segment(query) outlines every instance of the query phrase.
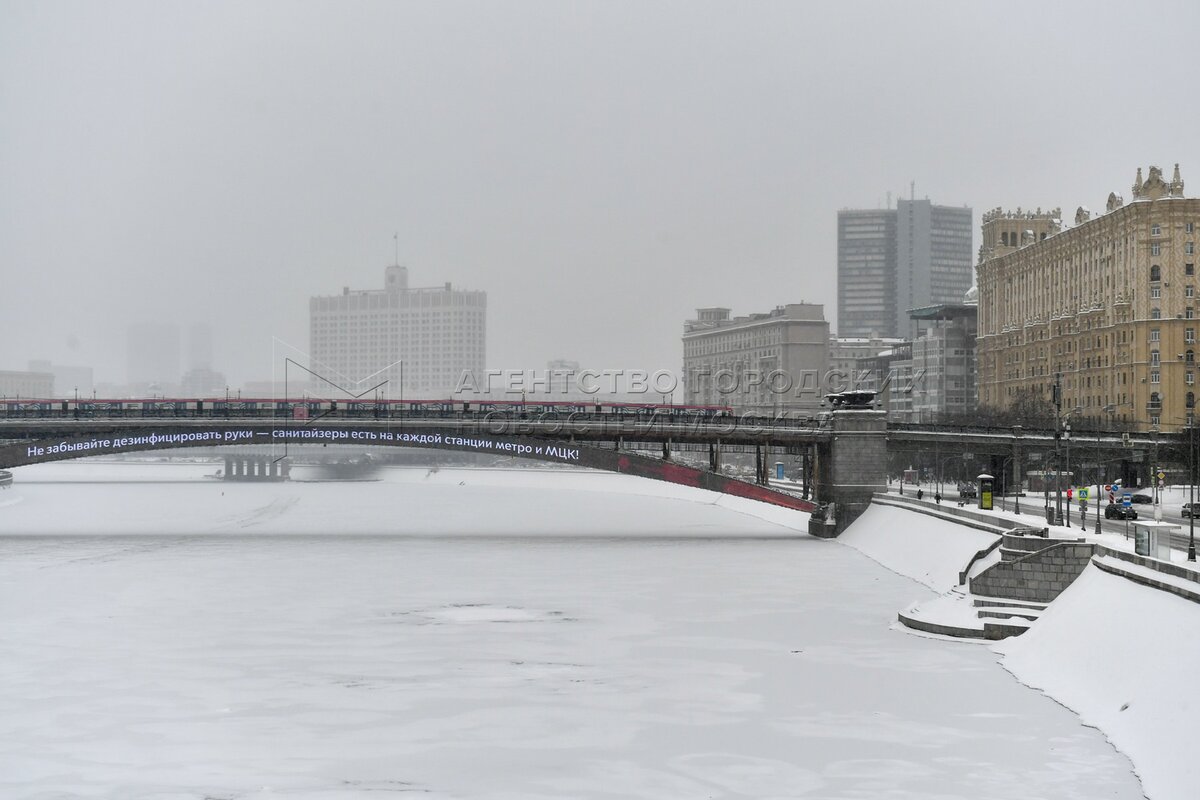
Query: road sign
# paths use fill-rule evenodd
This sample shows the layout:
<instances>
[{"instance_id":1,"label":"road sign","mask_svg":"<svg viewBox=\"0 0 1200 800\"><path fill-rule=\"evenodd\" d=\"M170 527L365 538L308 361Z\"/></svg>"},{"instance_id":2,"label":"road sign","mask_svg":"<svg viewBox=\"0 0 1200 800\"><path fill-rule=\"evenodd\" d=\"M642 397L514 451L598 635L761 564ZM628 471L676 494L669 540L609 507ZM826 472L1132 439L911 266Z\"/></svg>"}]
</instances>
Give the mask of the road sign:
<instances>
[{"instance_id":1,"label":"road sign","mask_svg":"<svg viewBox=\"0 0 1200 800\"><path fill-rule=\"evenodd\" d=\"M1131 493L1124 493L1122 499L1122 505L1126 508L1131 507L1132 503L1132 497Z\"/></svg>"},{"instance_id":2,"label":"road sign","mask_svg":"<svg viewBox=\"0 0 1200 800\"><path fill-rule=\"evenodd\" d=\"M1165 472L1161 471L1157 472L1157 477L1160 482L1164 480L1165 478Z\"/></svg>"},{"instance_id":3,"label":"road sign","mask_svg":"<svg viewBox=\"0 0 1200 800\"><path fill-rule=\"evenodd\" d=\"M1090 495L1090 489L1086 487L1080 489L1079 495L1081 500L1085 500L1089 499Z\"/></svg>"}]
</instances>

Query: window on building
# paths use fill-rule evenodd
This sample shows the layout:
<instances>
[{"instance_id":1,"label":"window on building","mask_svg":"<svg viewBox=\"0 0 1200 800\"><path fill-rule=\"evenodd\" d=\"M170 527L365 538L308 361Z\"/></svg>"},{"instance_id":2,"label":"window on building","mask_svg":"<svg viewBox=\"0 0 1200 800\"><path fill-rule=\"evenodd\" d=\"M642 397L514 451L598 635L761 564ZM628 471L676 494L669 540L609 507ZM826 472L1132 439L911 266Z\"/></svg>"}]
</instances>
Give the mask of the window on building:
<instances>
[{"instance_id":1,"label":"window on building","mask_svg":"<svg viewBox=\"0 0 1200 800\"><path fill-rule=\"evenodd\" d=\"M1158 427L1160 424L1160 417L1157 415L1150 415L1150 423L1152 427Z\"/></svg>"},{"instance_id":2,"label":"window on building","mask_svg":"<svg viewBox=\"0 0 1200 800\"><path fill-rule=\"evenodd\" d=\"M1151 227L1151 236L1157 236L1161 235L1161 226L1158 224L1153 224Z\"/></svg>"},{"instance_id":3,"label":"window on building","mask_svg":"<svg viewBox=\"0 0 1200 800\"><path fill-rule=\"evenodd\" d=\"M1186 408L1191 409L1195 407L1195 397L1194 392L1190 391L1186 393L1186 400L1185 402Z\"/></svg>"},{"instance_id":4,"label":"window on building","mask_svg":"<svg viewBox=\"0 0 1200 800\"><path fill-rule=\"evenodd\" d=\"M1194 263L1185 263L1185 275L1189 276L1193 276L1195 274L1195 270Z\"/></svg>"},{"instance_id":5,"label":"window on building","mask_svg":"<svg viewBox=\"0 0 1200 800\"><path fill-rule=\"evenodd\" d=\"M1150 282L1157 282L1161 280L1161 267L1156 264L1150 267Z\"/></svg>"},{"instance_id":6,"label":"window on building","mask_svg":"<svg viewBox=\"0 0 1200 800\"><path fill-rule=\"evenodd\" d=\"M1194 232L1194 222L1186 222L1185 225L1185 232L1190 234Z\"/></svg>"},{"instance_id":7,"label":"window on building","mask_svg":"<svg viewBox=\"0 0 1200 800\"><path fill-rule=\"evenodd\" d=\"M1185 319L1194 319L1194 307L1187 307L1185 310Z\"/></svg>"},{"instance_id":8,"label":"window on building","mask_svg":"<svg viewBox=\"0 0 1200 800\"><path fill-rule=\"evenodd\" d=\"M1151 244L1151 256L1161 256L1161 244L1156 242Z\"/></svg>"},{"instance_id":9,"label":"window on building","mask_svg":"<svg viewBox=\"0 0 1200 800\"><path fill-rule=\"evenodd\" d=\"M1196 342L1195 335L1195 328L1185 328L1185 343L1191 344Z\"/></svg>"},{"instance_id":10,"label":"window on building","mask_svg":"<svg viewBox=\"0 0 1200 800\"><path fill-rule=\"evenodd\" d=\"M1153 366L1158 366L1160 363L1160 353L1157 349L1150 352L1150 364Z\"/></svg>"},{"instance_id":11,"label":"window on building","mask_svg":"<svg viewBox=\"0 0 1200 800\"><path fill-rule=\"evenodd\" d=\"M1161 319L1161 310L1156 307L1151 309L1151 318L1156 320Z\"/></svg>"},{"instance_id":12,"label":"window on building","mask_svg":"<svg viewBox=\"0 0 1200 800\"><path fill-rule=\"evenodd\" d=\"M1150 373L1150 384L1161 384L1160 376L1160 372L1157 370L1152 370Z\"/></svg>"},{"instance_id":13,"label":"window on building","mask_svg":"<svg viewBox=\"0 0 1200 800\"><path fill-rule=\"evenodd\" d=\"M1185 255L1194 255L1194 242L1186 242L1185 245Z\"/></svg>"},{"instance_id":14,"label":"window on building","mask_svg":"<svg viewBox=\"0 0 1200 800\"><path fill-rule=\"evenodd\" d=\"M1194 372L1187 372L1185 378L1185 383L1188 385L1194 385L1195 381Z\"/></svg>"},{"instance_id":15,"label":"window on building","mask_svg":"<svg viewBox=\"0 0 1200 800\"><path fill-rule=\"evenodd\" d=\"M1160 341L1160 329L1156 328L1152 328L1149 332L1149 342L1156 342Z\"/></svg>"},{"instance_id":16,"label":"window on building","mask_svg":"<svg viewBox=\"0 0 1200 800\"><path fill-rule=\"evenodd\" d=\"M1161 299L1161 288L1157 286L1153 286L1151 289L1151 299Z\"/></svg>"},{"instance_id":17,"label":"window on building","mask_svg":"<svg viewBox=\"0 0 1200 800\"><path fill-rule=\"evenodd\" d=\"M1195 359L1194 350L1188 349L1185 354L1185 362L1188 364L1195 364Z\"/></svg>"}]
</instances>

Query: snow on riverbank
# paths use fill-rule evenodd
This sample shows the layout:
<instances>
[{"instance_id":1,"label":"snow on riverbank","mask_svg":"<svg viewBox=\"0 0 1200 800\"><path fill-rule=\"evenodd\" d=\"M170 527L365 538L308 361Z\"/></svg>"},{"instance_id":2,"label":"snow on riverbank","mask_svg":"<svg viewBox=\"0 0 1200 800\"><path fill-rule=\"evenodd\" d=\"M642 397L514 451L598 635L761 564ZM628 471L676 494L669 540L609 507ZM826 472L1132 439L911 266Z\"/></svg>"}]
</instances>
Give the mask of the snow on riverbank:
<instances>
[{"instance_id":1,"label":"snow on riverbank","mask_svg":"<svg viewBox=\"0 0 1200 800\"><path fill-rule=\"evenodd\" d=\"M1192 800L1200 783L1200 763L1194 758L1200 737L1200 706L1192 690L1200 664L1200 605L1104 572L1092 566L1054 602L1026 634L991 645L1003 658L1003 665L1022 682L1041 691L1076 712L1085 723L1101 730L1134 764L1150 800ZM957 571L994 536L936 518L894 507L873 505L839 539L885 566L940 591L957 583ZM970 613L969 598L948 596L932 601L965 614ZM940 620L955 625L955 618Z\"/></svg>"},{"instance_id":2,"label":"snow on riverbank","mask_svg":"<svg viewBox=\"0 0 1200 800\"><path fill-rule=\"evenodd\" d=\"M853 547L884 566L938 591L944 591L957 584L959 574L976 552L987 547L997 539L996 535L923 514L894 507L872 504L837 540Z\"/></svg>"},{"instance_id":3,"label":"snow on riverbank","mask_svg":"<svg viewBox=\"0 0 1200 800\"><path fill-rule=\"evenodd\" d=\"M993 645L1004 656L1002 664L1027 685L1039 689L1078 713L1083 721L1100 729L1135 765L1147 795L1154 800L1189 800L1197 796L1200 783L1200 763L1195 755L1200 744L1200 706L1194 690L1200 665L1200 605L1105 573L1092 565L1053 603L1028 633Z\"/></svg>"}]
</instances>

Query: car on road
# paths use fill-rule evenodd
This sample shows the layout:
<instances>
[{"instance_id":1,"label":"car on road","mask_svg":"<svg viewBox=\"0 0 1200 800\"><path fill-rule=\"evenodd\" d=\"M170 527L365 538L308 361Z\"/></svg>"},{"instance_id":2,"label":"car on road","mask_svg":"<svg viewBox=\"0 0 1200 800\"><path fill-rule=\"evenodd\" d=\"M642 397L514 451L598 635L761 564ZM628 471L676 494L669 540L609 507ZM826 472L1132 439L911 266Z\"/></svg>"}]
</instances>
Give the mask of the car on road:
<instances>
[{"instance_id":1,"label":"car on road","mask_svg":"<svg viewBox=\"0 0 1200 800\"><path fill-rule=\"evenodd\" d=\"M1192 518L1194 514L1192 503L1185 503L1182 507L1181 512L1181 516L1185 518ZM1195 505L1196 510L1200 510L1200 503Z\"/></svg>"},{"instance_id":2,"label":"car on road","mask_svg":"<svg viewBox=\"0 0 1200 800\"><path fill-rule=\"evenodd\" d=\"M1131 502L1135 504L1153 504L1153 495L1142 493L1132 494Z\"/></svg>"},{"instance_id":3,"label":"car on road","mask_svg":"<svg viewBox=\"0 0 1200 800\"><path fill-rule=\"evenodd\" d=\"M1129 520L1138 518L1136 510L1131 507L1127 507L1122 504L1116 503L1109 503L1105 509L1105 519L1118 519Z\"/></svg>"}]
</instances>

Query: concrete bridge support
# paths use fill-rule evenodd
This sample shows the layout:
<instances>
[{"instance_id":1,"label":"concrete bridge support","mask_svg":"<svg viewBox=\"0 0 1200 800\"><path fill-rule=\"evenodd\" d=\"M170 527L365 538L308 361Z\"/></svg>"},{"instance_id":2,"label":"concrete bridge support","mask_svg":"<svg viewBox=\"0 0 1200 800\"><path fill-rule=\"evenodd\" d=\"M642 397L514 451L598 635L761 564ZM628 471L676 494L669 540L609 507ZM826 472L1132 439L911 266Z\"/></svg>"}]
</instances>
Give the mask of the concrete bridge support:
<instances>
[{"instance_id":1,"label":"concrete bridge support","mask_svg":"<svg viewBox=\"0 0 1200 800\"><path fill-rule=\"evenodd\" d=\"M815 482L816 500L824 509L824 514L814 512L809 523L810 534L826 538L836 537L868 507L875 492L886 491L887 439L886 412L871 410L834 410L830 416L830 425L833 434L829 441L816 445Z\"/></svg>"},{"instance_id":2,"label":"concrete bridge support","mask_svg":"<svg viewBox=\"0 0 1200 800\"><path fill-rule=\"evenodd\" d=\"M225 457L224 481L279 481L288 480L290 476L290 464L285 460L276 459L269 456L236 455Z\"/></svg>"}]
</instances>

